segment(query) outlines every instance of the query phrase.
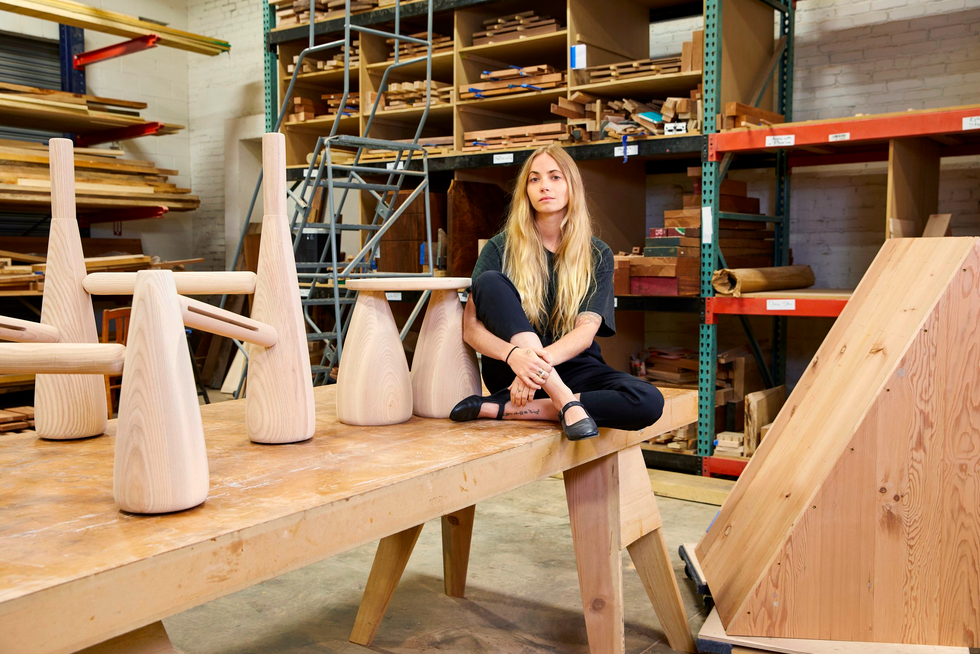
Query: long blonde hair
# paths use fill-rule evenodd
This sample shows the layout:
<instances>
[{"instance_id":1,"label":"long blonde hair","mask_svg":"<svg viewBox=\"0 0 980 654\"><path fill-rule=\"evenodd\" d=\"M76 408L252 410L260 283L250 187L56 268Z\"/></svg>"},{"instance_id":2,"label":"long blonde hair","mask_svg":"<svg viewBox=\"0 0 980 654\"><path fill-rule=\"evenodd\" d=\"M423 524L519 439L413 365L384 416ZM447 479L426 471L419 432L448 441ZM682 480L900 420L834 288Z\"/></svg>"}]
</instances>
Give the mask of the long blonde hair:
<instances>
[{"instance_id":1,"label":"long blonde hair","mask_svg":"<svg viewBox=\"0 0 980 654\"><path fill-rule=\"evenodd\" d=\"M519 291L523 308L533 326L540 331L548 324L556 340L574 329L579 310L594 280L593 235L592 222L587 206L581 175L573 159L557 143L537 148L522 166L517 178L507 221L504 230L506 242L503 260L503 271ZM565 216L560 226L561 234L554 260L556 275L555 303L550 317L545 315L545 304L549 282L547 259L543 242L534 222L536 216L527 192L527 186L534 160L541 154L548 154L556 161L568 185L568 202Z\"/></svg>"}]
</instances>

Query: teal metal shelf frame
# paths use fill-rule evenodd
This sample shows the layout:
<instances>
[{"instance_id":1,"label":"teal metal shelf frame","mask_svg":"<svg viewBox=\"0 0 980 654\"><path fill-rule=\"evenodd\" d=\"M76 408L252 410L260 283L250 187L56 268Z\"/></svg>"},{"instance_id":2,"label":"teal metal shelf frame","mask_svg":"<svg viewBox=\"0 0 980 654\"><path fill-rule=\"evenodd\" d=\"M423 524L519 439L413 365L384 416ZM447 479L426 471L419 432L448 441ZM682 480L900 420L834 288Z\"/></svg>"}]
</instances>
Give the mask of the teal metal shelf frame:
<instances>
[{"instance_id":1,"label":"teal metal shelf frame","mask_svg":"<svg viewBox=\"0 0 980 654\"><path fill-rule=\"evenodd\" d=\"M701 190L702 194L702 239L700 264L702 307L699 335L699 411L697 455L703 459L712 455L715 435L715 403L717 363L717 324L706 322L705 298L715 296L711 280L714 269L726 267L718 242L719 220L727 215L720 212L720 185L731 164L732 158L730 154L717 161L709 160L709 134L719 131L714 119L721 111L721 44L723 0L705 0L704 29L705 50L703 91L704 107ZM783 50L775 72L777 113L783 113L787 122L792 121L793 53L795 12L793 0L758 0L780 13L780 39L776 45ZM789 207L790 179L787 152L778 151L775 163L776 186L774 226L774 266L784 265L789 259ZM741 319L758 363L768 382L777 385L785 382L787 318L772 318L772 359L768 371L747 319ZM758 105L765 91L763 86L752 103Z\"/></svg>"}]
</instances>

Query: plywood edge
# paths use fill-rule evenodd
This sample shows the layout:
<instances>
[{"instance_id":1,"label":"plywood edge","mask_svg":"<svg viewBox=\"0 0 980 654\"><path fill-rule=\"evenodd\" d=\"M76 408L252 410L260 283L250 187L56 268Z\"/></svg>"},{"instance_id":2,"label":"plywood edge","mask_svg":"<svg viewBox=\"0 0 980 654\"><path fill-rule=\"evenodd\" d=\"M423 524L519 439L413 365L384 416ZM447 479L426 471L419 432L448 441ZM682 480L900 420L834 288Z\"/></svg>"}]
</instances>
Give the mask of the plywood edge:
<instances>
[{"instance_id":1,"label":"plywood edge","mask_svg":"<svg viewBox=\"0 0 980 654\"><path fill-rule=\"evenodd\" d=\"M761 579L771 567L779 553L783 543L821 488L821 480L830 474L852 438L840 438L837 446L832 453L820 453L823 459L830 461L822 472L814 472L807 484L806 502L800 502L798 511L790 511L784 518L787 527L780 538L767 543L755 543L754 556L739 559L739 566L719 570L720 564L716 562L719 547L726 546L719 539L726 536L738 503L746 501L745 496L751 494L756 478L769 455L779 452L778 437L792 417L792 411L783 411L777 418L767 437L722 507L712 526L702 537L695 550L713 592L721 619L726 626L746 609L745 605ZM914 336L933 313L968 256L980 252L980 239L966 236L948 252L946 274L944 280L936 280L937 289L928 306L921 309L921 314L914 326L908 329L908 336L900 351L892 355L891 370L900 363L916 340ZM883 373L857 415L852 435L866 419L889 377L889 373ZM887 266L891 255L903 246L886 243L882 250L886 257L882 266ZM767 512L761 520L770 522L775 519L770 506L757 512ZM736 576L742 580L740 589L733 589L728 586ZM795 403L793 410L803 402L797 392L805 389L794 389ZM851 318L860 317L861 306L855 304ZM815 357L820 357L830 339L829 335ZM877 272L872 265L866 278ZM751 536L743 536L741 540L751 540ZM814 376L813 383L819 382L819 376ZM906 239L905 241L920 241L924 239ZM877 307L864 307L866 312ZM910 249L916 245L906 243ZM870 301L875 299L869 291ZM744 583L754 577L754 582Z\"/></svg>"}]
</instances>

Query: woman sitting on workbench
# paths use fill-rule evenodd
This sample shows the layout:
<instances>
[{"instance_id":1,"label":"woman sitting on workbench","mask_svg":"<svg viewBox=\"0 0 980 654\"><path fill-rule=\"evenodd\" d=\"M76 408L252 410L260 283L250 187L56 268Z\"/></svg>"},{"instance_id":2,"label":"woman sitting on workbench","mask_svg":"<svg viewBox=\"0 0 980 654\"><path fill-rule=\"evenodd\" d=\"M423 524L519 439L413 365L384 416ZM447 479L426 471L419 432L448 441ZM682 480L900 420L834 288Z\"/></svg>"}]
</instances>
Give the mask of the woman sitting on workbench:
<instances>
[{"instance_id":1,"label":"woman sitting on workbench","mask_svg":"<svg viewBox=\"0 0 980 654\"><path fill-rule=\"evenodd\" d=\"M474 268L471 294L464 313L464 340L482 355L482 376L491 396L470 396L455 405L450 417L457 422L485 418L559 421L567 439L578 440L598 435L598 426L637 430L657 422L663 410L663 396L653 385L606 365L594 336L614 336L613 251L593 234L582 179L574 160L558 145L550 145L537 149L520 169L505 229L486 243Z\"/></svg>"}]
</instances>

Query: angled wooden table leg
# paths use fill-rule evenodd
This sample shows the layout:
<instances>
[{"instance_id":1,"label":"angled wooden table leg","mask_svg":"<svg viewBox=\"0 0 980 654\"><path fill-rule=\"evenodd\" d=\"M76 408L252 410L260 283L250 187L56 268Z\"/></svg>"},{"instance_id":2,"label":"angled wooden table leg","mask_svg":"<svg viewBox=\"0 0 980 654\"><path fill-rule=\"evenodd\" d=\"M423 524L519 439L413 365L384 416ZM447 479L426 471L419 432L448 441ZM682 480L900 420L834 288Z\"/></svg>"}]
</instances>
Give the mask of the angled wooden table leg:
<instances>
[{"instance_id":1,"label":"angled wooden table leg","mask_svg":"<svg viewBox=\"0 0 980 654\"><path fill-rule=\"evenodd\" d=\"M445 592L450 596L460 598L464 597L469 555L474 521L475 505L442 517L442 534Z\"/></svg>"},{"instance_id":2,"label":"angled wooden table leg","mask_svg":"<svg viewBox=\"0 0 980 654\"><path fill-rule=\"evenodd\" d=\"M423 525L419 525L385 538L380 541L376 555L350 637L350 641L365 646L370 646L380 625L393 594L417 541Z\"/></svg>"},{"instance_id":3,"label":"angled wooden table leg","mask_svg":"<svg viewBox=\"0 0 980 654\"><path fill-rule=\"evenodd\" d=\"M618 457L614 454L568 470L563 474L588 638L591 654L621 654L625 651L622 585L622 573L620 537Z\"/></svg>"},{"instance_id":4,"label":"angled wooden table leg","mask_svg":"<svg viewBox=\"0 0 980 654\"><path fill-rule=\"evenodd\" d=\"M91 647L82 650L77 654L175 654L179 653L173 646L162 622L156 622Z\"/></svg>"},{"instance_id":5,"label":"angled wooden table leg","mask_svg":"<svg viewBox=\"0 0 980 654\"><path fill-rule=\"evenodd\" d=\"M670 644L676 651L697 652L694 643L662 533L662 522L640 449L636 446L566 471L564 477L590 650L594 654L619 653L625 650L623 615L621 551L624 546L628 548Z\"/></svg>"}]
</instances>

